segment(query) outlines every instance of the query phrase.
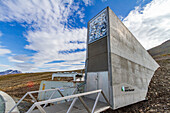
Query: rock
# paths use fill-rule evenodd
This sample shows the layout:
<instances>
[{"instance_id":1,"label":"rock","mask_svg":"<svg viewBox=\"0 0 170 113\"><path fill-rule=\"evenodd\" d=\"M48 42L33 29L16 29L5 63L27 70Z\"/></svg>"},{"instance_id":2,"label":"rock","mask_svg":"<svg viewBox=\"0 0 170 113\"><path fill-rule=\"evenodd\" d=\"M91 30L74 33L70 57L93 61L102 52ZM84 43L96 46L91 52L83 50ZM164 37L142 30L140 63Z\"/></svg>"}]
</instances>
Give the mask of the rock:
<instances>
[{"instance_id":1,"label":"rock","mask_svg":"<svg viewBox=\"0 0 170 113\"><path fill-rule=\"evenodd\" d=\"M150 109L149 112L156 112L156 110L152 109Z\"/></svg>"}]
</instances>

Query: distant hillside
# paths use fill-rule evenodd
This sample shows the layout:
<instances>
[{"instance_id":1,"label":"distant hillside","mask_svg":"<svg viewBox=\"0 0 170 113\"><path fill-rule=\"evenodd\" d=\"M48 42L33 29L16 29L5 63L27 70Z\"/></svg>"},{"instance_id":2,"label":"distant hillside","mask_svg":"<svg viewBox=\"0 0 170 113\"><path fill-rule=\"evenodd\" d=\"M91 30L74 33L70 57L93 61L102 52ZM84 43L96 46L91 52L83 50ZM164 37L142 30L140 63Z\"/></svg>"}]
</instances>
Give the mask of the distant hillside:
<instances>
[{"instance_id":1,"label":"distant hillside","mask_svg":"<svg viewBox=\"0 0 170 113\"><path fill-rule=\"evenodd\" d=\"M30 91L34 91L39 89L40 84L42 80L52 80L52 74L54 73L61 72L59 73L70 72L75 72L79 73L83 72L84 74L84 69L80 69L80 70L61 71L51 72L45 72L29 73L24 73L8 75L4 75L0 76L0 90L4 91L11 95L12 96L18 97L22 97L26 92ZM28 87L30 82L31 83L35 84L32 86L34 87Z\"/></svg>"},{"instance_id":2,"label":"distant hillside","mask_svg":"<svg viewBox=\"0 0 170 113\"><path fill-rule=\"evenodd\" d=\"M13 74L18 74L23 72L16 70L5 70L7 71L0 72L0 75L4 75Z\"/></svg>"},{"instance_id":3,"label":"distant hillside","mask_svg":"<svg viewBox=\"0 0 170 113\"><path fill-rule=\"evenodd\" d=\"M170 40L169 40L165 42L160 45L153 48L147 51L149 52L151 56L155 57L158 56L162 56L170 54Z\"/></svg>"}]
</instances>

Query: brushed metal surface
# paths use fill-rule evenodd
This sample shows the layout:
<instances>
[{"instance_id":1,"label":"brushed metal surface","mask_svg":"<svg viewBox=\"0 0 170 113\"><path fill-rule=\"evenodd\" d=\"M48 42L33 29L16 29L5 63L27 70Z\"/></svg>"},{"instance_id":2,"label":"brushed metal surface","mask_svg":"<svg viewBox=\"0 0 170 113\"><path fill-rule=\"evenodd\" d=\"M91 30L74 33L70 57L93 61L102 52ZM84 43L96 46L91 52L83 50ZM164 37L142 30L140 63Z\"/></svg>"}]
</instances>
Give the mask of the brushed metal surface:
<instances>
[{"instance_id":1,"label":"brushed metal surface","mask_svg":"<svg viewBox=\"0 0 170 113\"><path fill-rule=\"evenodd\" d=\"M87 71L90 72L104 71L108 71L108 60L107 45L107 38L105 37L101 39L96 41L97 42L92 43L88 45L88 60Z\"/></svg>"},{"instance_id":2,"label":"brushed metal surface","mask_svg":"<svg viewBox=\"0 0 170 113\"><path fill-rule=\"evenodd\" d=\"M110 99L109 94L109 88L108 83L109 85L108 80L108 72L106 71L102 72L88 72L87 75L87 83L85 89L85 91L91 91L95 90L102 89L102 90L107 98L108 99ZM95 99L96 97L96 95L91 95L87 97L90 98ZM99 101L106 102L102 96L99 98Z\"/></svg>"}]
</instances>

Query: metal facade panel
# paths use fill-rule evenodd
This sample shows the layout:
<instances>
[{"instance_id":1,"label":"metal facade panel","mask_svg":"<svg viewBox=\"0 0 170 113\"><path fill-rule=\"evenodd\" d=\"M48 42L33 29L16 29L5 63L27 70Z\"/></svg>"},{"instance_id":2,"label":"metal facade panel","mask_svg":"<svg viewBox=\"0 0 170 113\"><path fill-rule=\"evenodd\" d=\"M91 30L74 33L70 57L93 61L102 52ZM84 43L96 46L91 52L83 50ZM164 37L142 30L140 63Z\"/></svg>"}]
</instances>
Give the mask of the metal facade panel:
<instances>
[{"instance_id":1,"label":"metal facade panel","mask_svg":"<svg viewBox=\"0 0 170 113\"><path fill-rule=\"evenodd\" d=\"M85 89L85 91L88 91L86 92L100 89L102 89L102 90L107 98L109 100L110 100L109 91L108 75L108 71L105 71L101 72L88 72L87 75L87 81ZM88 98L90 98L95 99L96 97L96 95L89 95ZM98 99L102 102L106 102L102 96Z\"/></svg>"},{"instance_id":2,"label":"metal facade panel","mask_svg":"<svg viewBox=\"0 0 170 113\"><path fill-rule=\"evenodd\" d=\"M97 55L102 53L106 53L107 51L107 38L105 37L101 39L96 41L96 42L89 44L88 46L89 52L88 50L89 58Z\"/></svg>"},{"instance_id":3,"label":"metal facade panel","mask_svg":"<svg viewBox=\"0 0 170 113\"><path fill-rule=\"evenodd\" d=\"M87 80L86 84L85 89L86 92L91 91L97 90L98 86L97 85L97 78L98 80L97 73L95 72L89 72L91 73L87 73ZM88 99L89 98L95 99L96 97L96 95L88 95Z\"/></svg>"},{"instance_id":4,"label":"metal facade panel","mask_svg":"<svg viewBox=\"0 0 170 113\"><path fill-rule=\"evenodd\" d=\"M74 87L78 84L81 84L79 83L68 82L58 81L42 81L40 85L40 86L39 90L52 89L58 88L69 87ZM49 98L53 92L51 91L49 92L42 92L38 94L38 100L45 100L49 99ZM73 91L75 88L70 88L66 89L62 89L60 90L64 96L66 96L71 95ZM61 96L57 91L53 97L54 98L56 98L61 97ZM64 100L63 102L65 102Z\"/></svg>"},{"instance_id":5,"label":"metal facade panel","mask_svg":"<svg viewBox=\"0 0 170 113\"><path fill-rule=\"evenodd\" d=\"M107 71L105 72L100 72L96 73L98 74L98 89L102 89L102 90L109 101L110 99L109 93L109 89L108 76L108 72ZM105 102L105 99L101 96L99 100L103 102Z\"/></svg>"},{"instance_id":6,"label":"metal facade panel","mask_svg":"<svg viewBox=\"0 0 170 113\"><path fill-rule=\"evenodd\" d=\"M89 72L104 71L108 71L108 60L107 45L107 38L105 38L107 37L103 38L92 43L88 45L88 62L87 71Z\"/></svg>"},{"instance_id":7,"label":"metal facade panel","mask_svg":"<svg viewBox=\"0 0 170 113\"><path fill-rule=\"evenodd\" d=\"M98 80L97 73L95 72L90 72L89 74L88 72L87 81L86 91L90 91L97 90L97 78Z\"/></svg>"},{"instance_id":8,"label":"metal facade panel","mask_svg":"<svg viewBox=\"0 0 170 113\"><path fill-rule=\"evenodd\" d=\"M108 54L104 53L102 54L101 54L95 57L91 57L88 61L88 72L92 72L107 71L108 70L107 55Z\"/></svg>"}]
</instances>

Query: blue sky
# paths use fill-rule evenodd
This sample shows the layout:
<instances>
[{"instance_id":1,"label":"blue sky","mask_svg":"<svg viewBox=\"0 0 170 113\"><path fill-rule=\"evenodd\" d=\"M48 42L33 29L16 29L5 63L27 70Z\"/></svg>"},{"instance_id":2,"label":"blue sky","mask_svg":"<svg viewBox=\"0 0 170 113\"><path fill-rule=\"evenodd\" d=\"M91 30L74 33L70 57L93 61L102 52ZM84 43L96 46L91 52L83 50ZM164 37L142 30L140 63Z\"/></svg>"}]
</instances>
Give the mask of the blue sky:
<instances>
[{"instance_id":1,"label":"blue sky","mask_svg":"<svg viewBox=\"0 0 170 113\"><path fill-rule=\"evenodd\" d=\"M65 70L80 69L84 68L84 65L86 54L87 22L94 16L103 9L109 6L114 12L129 29L136 37L146 49L156 46L169 39L170 33L170 12L170 0L24 0L5 0L1 0L0 3L0 72L9 69L16 69L25 72L35 72L52 71Z\"/></svg>"}]
</instances>

